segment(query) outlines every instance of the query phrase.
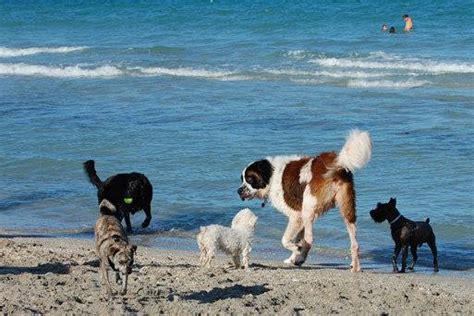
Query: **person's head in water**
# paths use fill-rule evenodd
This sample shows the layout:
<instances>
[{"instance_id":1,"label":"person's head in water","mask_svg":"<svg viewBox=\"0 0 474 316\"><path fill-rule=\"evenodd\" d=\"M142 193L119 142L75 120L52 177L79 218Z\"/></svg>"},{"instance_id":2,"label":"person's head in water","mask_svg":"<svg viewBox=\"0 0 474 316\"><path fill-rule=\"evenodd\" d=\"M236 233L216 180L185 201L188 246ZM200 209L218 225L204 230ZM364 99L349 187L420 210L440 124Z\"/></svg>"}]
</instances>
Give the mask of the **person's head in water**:
<instances>
[{"instance_id":1,"label":"person's head in water","mask_svg":"<svg viewBox=\"0 0 474 316\"><path fill-rule=\"evenodd\" d=\"M390 26L389 33L396 33L396 30L394 26L392 26L391 28Z\"/></svg>"},{"instance_id":2,"label":"person's head in water","mask_svg":"<svg viewBox=\"0 0 474 316\"><path fill-rule=\"evenodd\" d=\"M382 32L386 32L388 29L388 28L387 24L383 24L382 27Z\"/></svg>"}]
</instances>

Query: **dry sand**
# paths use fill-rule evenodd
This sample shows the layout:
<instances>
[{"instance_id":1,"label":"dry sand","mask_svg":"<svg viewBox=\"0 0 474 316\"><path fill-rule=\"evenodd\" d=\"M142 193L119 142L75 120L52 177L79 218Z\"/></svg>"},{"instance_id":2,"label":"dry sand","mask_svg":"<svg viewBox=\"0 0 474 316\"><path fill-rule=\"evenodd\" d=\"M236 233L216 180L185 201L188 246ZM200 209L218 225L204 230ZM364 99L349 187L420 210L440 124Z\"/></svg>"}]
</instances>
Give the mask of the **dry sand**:
<instances>
[{"instance_id":1,"label":"dry sand","mask_svg":"<svg viewBox=\"0 0 474 316\"><path fill-rule=\"evenodd\" d=\"M256 261L248 271L229 268L225 256L216 262L217 267L209 270L198 267L198 253L175 252L139 247L135 264L129 283L128 295L122 296L117 294L110 301L101 295L97 258L95 254L92 241L71 239L27 238L0 238L0 314L44 313L63 314L119 314L123 313L208 314L305 314L309 315L334 313L349 314L391 314L448 313L473 314L473 278L464 279L440 275L426 275L414 273L400 274L382 273L368 270L353 275L345 266L330 265L310 265L299 268L290 267L278 262Z\"/></svg>"}]
</instances>

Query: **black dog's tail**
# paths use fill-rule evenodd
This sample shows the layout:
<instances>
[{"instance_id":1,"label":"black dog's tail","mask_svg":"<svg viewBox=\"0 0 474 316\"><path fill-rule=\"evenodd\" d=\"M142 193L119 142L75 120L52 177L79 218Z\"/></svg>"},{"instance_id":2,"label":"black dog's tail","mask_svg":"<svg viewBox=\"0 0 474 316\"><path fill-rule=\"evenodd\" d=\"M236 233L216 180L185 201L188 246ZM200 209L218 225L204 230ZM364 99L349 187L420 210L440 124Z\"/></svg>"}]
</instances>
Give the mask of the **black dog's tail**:
<instances>
[{"instance_id":1,"label":"black dog's tail","mask_svg":"<svg viewBox=\"0 0 474 316\"><path fill-rule=\"evenodd\" d=\"M99 206L99 210L101 215L111 215L116 216L117 210L115 206L108 200L107 199L103 199L100 204Z\"/></svg>"},{"instance_id":2,"label":"black dog's tail","mask_svg":"<svg viewBox=\"0 0 474 316\"><path fill-rule=\"evenodd\" d=\"M95 164L94 160L89 160L83 163L84 170L86 173L91 183L93 184L99 189L102 187L103 183L98 176L95 169Z\"/></svg>"},{"instance_id":3,"label":"black dog's tail","mask_svg":"<svg viewBox=\"0 0 474 316\"><path fill-rule=\"evenodd\" d=\"M424 221L428 224L429 224L430 220L430 218L428 218Z\"/></svg>"}]
</instances>

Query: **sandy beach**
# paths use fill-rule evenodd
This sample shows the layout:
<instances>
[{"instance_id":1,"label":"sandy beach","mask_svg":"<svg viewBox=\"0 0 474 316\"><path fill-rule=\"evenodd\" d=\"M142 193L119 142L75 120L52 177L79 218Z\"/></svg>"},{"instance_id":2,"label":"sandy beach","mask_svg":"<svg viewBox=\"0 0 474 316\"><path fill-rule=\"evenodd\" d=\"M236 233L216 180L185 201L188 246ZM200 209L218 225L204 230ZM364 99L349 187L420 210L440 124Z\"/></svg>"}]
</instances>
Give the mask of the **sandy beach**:
<instances>
[{"instance_id":1,"label":"sandy beach","mask_svg":"<svg viewBox=\"0 0 474 316\"><path fill-rule=\"evenodd\" d=\"M470 278L466 279L441 275L426 275L414 273L401 274L381 273L366 269L363 273L352 274L346 267L335 264L308 265L301 268L288 267L282 263L254 259L248 271L230 268L226 257L220 257L212 270L198 267L198 254L190 252L175 252L139 247L127 295L123 296L117 294L109 301L101 293L98 265L92 241L61 238L19 238L2 236L0 240L0 312L6 314L40 313L109 314L145 313L150 314L259 314L351 314L355 313L382 314L455 313L474 314L474 281Z\"/></svg>"}]
</instances>

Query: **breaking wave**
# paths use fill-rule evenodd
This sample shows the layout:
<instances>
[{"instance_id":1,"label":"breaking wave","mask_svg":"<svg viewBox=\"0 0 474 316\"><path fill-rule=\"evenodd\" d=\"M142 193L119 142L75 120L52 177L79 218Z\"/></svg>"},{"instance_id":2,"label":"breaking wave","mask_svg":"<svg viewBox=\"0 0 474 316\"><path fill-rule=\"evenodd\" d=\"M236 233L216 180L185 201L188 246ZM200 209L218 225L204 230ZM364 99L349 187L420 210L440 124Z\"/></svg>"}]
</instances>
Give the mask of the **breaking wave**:
<instances>
[{"instance_id":1,"label":"breaking wave","mask_svg":"<svg viewBox=\"0 0 474 316\"><path fill-rule=\"evenodd\" d=\"M77 65L73 66L60 67L56 67L40 65L33 65L21 63L11 64L6 64L0 63L0 75L12 75L35 76L55 77L62 78L78 78L83 77L87 78L102 77L115 77L123 74L123 71L113 66L102 66L94 68L84 68Z\"/></svg>"},{"instance_id":2,"label":"breaking wave","mask_svg":"<svg viewBox=\"0 0 474 316\"><path fill-rule=\"evenodd\" d=\"M412 80L410 79L406 81L401 81L381 80L373 81L360 79L358 80L349 80L346 86L353 88L392 88L399 89L414 88L423 86L428 84L431 82L419 80Z\"/></svg>"},{"instance_id":3,"label":"breaking wave","mask_svg":"<svg viewBox=\"0 0 474 316\"><path fill-rule=\"evenodd\" d=\"M14 48L0 47L0 57L12 57L32 55L46 53L68 53L87 49L87 47L42 47L20 48Z\"/></svg>"},{"instance_id":4,"label":"breaking wave","mask_svg":"<svg viewBox=\"0 0 474 316\"><path fill-rule=\"evenodd\" d=\"M375 61L367 59L345 58L317 58L310 60L310 62L324 67L345 68L355 68L392 70L420 72L426 74L464 73L474 73L474 64L470 63L462 63L456 62L450 63L425 60L409 60L405 61L401 59L394 59L396 58L385 60Z\"/></svg>"},{"instance_id":5,"label":"breaking wave","mask_svg":"<svg viewBox=\"0 0 474 316\"><path fill-rule=\"evenodd\" d=\"M107 65L95 67L86 67L78 65L60 67L56 66L34 65L22 63L6 64L8 63L0 63L0 75L44 76L45 77L68 78L113 78L119 76L164 76L162 75L170 76L213 79L226 81L231 80L245 80L249 78L242 76L238 76L235 72L227 71L215 71L199 69L183 68L141 67L120 67L111 65Z\"/></svg>"}]
</instances>

